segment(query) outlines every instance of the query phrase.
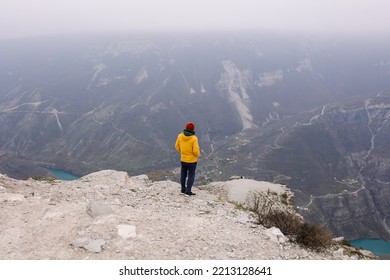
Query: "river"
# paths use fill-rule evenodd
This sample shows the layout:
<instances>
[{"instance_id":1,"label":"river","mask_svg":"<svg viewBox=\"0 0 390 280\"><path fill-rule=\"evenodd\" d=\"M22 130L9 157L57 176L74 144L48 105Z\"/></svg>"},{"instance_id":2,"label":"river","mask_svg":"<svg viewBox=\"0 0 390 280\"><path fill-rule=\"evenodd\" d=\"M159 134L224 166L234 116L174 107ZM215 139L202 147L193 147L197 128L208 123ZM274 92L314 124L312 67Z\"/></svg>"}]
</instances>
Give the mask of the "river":
<instances>
[{"instance_id":1,"label":"river","mask_svg":"<svg viewBox=\"0 0 390 280\"><path fill-rule=\"evenodd\" d=\"M376 256L390 255L390 242L379 239L359 239L355 240L349 241L354 247L361 248L373 252Z\"/></svg>"},{"instance_id":2,"label":"river","mask_svg":"<svg viewBox=\"0 0 390 280\"><path fill-rule=\"evenodd\" d=\"M75 180L79 178L81 178L80 177L73 174L64 170L58 169L48 169L54 176L61 180Z\"/></svg>"}]
</instances>

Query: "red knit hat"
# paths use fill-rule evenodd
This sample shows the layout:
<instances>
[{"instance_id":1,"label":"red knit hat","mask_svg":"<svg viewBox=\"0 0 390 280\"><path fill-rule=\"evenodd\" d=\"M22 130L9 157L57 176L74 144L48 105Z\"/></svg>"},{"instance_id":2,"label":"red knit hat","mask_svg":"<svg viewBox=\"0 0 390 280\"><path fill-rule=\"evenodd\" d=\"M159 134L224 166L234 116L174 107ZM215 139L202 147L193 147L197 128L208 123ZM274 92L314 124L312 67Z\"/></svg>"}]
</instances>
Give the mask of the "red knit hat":
<instances>
[{"instance_id":1,"label":"red knit hat","mask_svg":"<svg viewBox=\"0 0 390 280\"><path fill-rule=\"evenodd\" d=\"M189 121L186 125L186 129L189 130L190 130L194 131L195 127L194 123L190 122Z\"/></svg>"}]
</instances>

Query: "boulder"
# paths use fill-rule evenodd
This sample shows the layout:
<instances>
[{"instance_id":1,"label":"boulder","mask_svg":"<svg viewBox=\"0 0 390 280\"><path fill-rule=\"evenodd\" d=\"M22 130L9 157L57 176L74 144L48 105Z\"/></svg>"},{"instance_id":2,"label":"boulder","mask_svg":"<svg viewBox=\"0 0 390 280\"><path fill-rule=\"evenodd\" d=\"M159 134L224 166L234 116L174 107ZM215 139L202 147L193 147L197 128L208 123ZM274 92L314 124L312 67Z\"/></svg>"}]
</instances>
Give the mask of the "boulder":
<instances>
[{"instance_id":1,"label":"boulder","mask_svg":"<svg viewBox=\"0 0 390 280\"><path fill-rule=\"evenodd\" d=\"M91 201L87 206L87 212L90 216L94 218L100 216L104 216L114 214L114 212L110 206L102 202L98 201Z\"/></svg>"}]
</instances>

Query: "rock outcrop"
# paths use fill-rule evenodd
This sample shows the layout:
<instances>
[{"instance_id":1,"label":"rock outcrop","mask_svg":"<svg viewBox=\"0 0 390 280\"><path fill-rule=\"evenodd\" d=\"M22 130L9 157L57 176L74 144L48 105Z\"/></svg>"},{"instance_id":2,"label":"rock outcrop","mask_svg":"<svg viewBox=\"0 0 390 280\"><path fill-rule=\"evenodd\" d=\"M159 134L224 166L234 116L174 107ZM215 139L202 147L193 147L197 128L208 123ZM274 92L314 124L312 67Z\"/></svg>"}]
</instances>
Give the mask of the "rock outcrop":
<instances>
[{"instance_id":1,"label":"rock outcrop","mask_svg":"<svg viewBox=\"0 0 390 280\"><path fill-rule=\"evenodd\" d=\"M0 259L157 259L342 259L375 258L372 254L351 254L347 248L339 245L322 252L311 251L291 242L276 228L267 229L255 223L251 212L240 206L240 201L235 201L238 188L250 190L279 192L288 190L283 186L274 184L243 179L226 182L220 182L193 188L197 195L189 197L181 195L179 184L171 181L152 181L145 175L131 177L125 172L110 170L103 170L83 177L74 181L61 181L57 180L37 181L31 179L23 181L0 175L0 248Z\"/></svg>"}]
</instances>

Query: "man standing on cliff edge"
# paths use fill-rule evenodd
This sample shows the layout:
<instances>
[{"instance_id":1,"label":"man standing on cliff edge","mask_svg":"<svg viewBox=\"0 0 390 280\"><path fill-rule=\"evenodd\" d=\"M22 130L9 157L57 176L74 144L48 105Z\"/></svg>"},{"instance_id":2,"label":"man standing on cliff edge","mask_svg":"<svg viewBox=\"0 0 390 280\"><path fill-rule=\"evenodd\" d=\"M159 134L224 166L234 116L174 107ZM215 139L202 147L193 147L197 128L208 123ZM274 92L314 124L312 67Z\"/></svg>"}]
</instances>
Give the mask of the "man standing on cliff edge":
<instances>
[{"instance_id":1,"label":"man standing on cliff edge","mask_svg":"<svg viewBox=\"0 0 390 280\"><path fill-rule=\"evenodd\" d=\"M195 135L195 126L193 122L188 122L183 132L178 135L175 145L176 150L180 153L181 159L181 174L180 178L181 188L181 193L189 196L196 195L191 191L195 178L195 172L197 164L197 160L200 155L200 151L198 141L198 139ZM185 184L187 179L187 185Z\"/></svg>"}]
</instances>

